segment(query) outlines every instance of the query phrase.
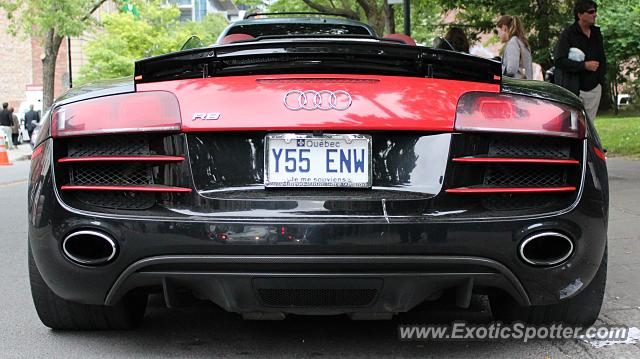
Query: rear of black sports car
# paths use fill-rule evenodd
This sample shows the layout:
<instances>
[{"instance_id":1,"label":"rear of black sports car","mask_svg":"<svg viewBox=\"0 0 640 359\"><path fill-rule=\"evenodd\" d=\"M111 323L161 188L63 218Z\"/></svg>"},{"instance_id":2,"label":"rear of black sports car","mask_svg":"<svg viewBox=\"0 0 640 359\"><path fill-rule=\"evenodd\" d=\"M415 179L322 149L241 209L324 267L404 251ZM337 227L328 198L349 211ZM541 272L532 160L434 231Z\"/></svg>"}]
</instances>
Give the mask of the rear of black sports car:
<instances>
[{"instance_id":1,"label":"rear of black sports car","mask_svg":"<svg viewBox=\"0 0 640 359\"><path fill-rule=\"evenodd\" d=\"M459 307L469 307L472 294L488 294L497 319L590 324L597 318L603 298L606 275L608 188L605 158L599 139L578 98L552 84L501 79L499 63L467 55L374 39L299 39L268 39L183 51L137 62L135 80L89 86L72 91L54 103L33 154L29 189L29 267L34 303L43 324L55 329L106 329L134 327L143 316L148 293L162 293L168 307L180 306L190 297L207 300L249 319L277 319L290 314L313 315L349 314L354 319L384 319L447 296Z\"/></svg>"}]
</instances>

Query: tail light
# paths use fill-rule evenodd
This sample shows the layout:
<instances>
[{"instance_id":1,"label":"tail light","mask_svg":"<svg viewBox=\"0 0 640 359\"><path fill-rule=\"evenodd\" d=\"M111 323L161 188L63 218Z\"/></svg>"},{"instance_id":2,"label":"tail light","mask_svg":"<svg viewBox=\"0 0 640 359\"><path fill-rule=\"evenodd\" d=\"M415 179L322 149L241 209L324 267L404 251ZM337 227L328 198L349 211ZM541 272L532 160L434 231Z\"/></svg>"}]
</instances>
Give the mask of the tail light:
<instances>
[{"instance_id":1,"label":"tail light","mask_svg":"<svg viewBox=\"0 0 640 359\"><path fill-rule=\"evenodd\" d=\"M53 137L115 133L155 132L160 131L179 131L181 127L181 119L178 101L174 95L168 92L152 91L109 96L64 105L54 111L51 128Z\"/></svg>"},{"instance_id":2,"label":"tail light","mask_svg":"<svg viewBox=\"0 0 640 359\"><path fill-rule=\"evenodd\" d=\"M465 132L498 132L521 133L579 138L584 138L586 130L585 117L583 112L567 105L539 99L522 96L479 92L469 92L462 95L457 106L455 130Z\"/></svg>"}]
</instances>

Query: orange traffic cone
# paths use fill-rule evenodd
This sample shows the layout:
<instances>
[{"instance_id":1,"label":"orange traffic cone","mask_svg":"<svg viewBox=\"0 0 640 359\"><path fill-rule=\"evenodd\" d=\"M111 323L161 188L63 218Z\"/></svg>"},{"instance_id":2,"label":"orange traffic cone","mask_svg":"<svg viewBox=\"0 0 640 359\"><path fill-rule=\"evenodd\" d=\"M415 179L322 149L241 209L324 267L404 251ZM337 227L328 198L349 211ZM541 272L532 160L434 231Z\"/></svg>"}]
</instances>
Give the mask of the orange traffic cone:
<instances>
[{"instance_id":1,"label":"orange traffic cone","mask_svg":"<svg viewBox=\"0 0 640 359\"><path fill-rule=\"evenodd\" d=\"M6 150L5 140L5 136L1 135L0 136L0 166L7 165L12 165L12 164L9 160Z\"/></svg>"}]
</instances>

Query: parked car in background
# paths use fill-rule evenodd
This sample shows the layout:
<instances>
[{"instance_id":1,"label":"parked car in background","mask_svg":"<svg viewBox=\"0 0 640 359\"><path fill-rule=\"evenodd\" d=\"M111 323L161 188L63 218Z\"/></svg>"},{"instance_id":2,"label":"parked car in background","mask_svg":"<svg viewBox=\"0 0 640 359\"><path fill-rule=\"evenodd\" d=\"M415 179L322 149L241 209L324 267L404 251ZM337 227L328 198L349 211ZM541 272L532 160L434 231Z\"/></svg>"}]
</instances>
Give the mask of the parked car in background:
<instances>
[{"instance_id":1,"label":"parked car in background","mask_svg":"<svg viewBox=\"0 0 640 359\"><path fill-rule=\"evenodd\" d=\"M632 96L628 94L618 94L617 99L617 103L618 107L624 107L630 105L632 102Z\"/></svg>"}]
</instances>

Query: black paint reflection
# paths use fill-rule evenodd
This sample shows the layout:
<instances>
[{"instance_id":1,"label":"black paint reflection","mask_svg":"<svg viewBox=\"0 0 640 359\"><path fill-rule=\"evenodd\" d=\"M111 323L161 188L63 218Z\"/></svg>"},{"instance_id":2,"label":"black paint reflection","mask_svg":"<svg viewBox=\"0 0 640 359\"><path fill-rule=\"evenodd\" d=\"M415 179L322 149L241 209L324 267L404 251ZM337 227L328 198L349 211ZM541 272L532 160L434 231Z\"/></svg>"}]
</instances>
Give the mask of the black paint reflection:
<instances>
[{"instance_id":1,"label":"black paint reflection","mask_svg":"<svg viewBox=\"0 0 640 359\"><path fill-rule=\"evenodd\" d=\"M408 184L411 179L411 173L416 166L417 158L414 147L419 139L414 136L406 136L400 137L387 138L385 141L375 141L373 148L374 164L374 180L377 185L391 185Z\"/></svg>"},{"instance_id":2,"label":"black paint reflection","mask_svg":"<svg viewBox=\"0 0 640 359\"><path fill-rule=\"evenodd\" d=\"M189 155L197 191L232 190L237 187L238 191L229 191L225 194L217 192L216 197L222 196L226 198L232 195L238 197L240 192L250 192L275 193L273 189L265 190L263 186L264 166L264 138L266 133L254 133L195 134L188 136ZM372 133L372 150L373 188L379 188L408 191L433 195L439 192L446 167L451 134L423 135L395 133ZM286 195L294 197L316 191L308 189L290 189ZM331 190L323 190L324 195Z\"/></svg>"}]
</instances>

